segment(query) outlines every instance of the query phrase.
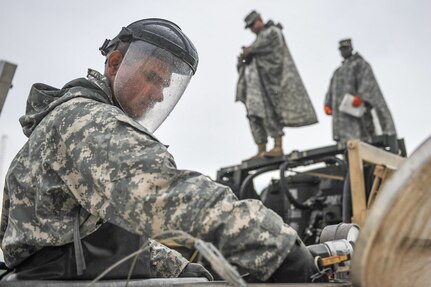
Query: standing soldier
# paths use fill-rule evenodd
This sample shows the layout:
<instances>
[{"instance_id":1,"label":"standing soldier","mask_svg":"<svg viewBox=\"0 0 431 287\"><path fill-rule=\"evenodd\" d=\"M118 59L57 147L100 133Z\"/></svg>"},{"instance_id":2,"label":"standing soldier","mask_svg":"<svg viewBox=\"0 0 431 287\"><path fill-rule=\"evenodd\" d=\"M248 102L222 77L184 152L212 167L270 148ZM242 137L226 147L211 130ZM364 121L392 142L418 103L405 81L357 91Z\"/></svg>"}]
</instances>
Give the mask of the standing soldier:
<instances>
[{"instance_id":1,"label":"standing soldier","mask_svg":"<svg viewBox=\"0 0 431 287\"><path fill-rule=\"evenodd\" d=\"M317 123L317 118L313 107L288 48L282 32L282 26L271 21L264 23L261 17L256 11L252 11L244 19L246 27L256 34L256 40L248 47L243 47L242 53L238 58L239 77L237 86L236 101L240 101L245 104L252 133L255 142L258 146L258 154L251 158L274 157L283 155L282 141L283 127L298 127ZM268 135L274 138L274 148L266 153L266 145Z\"/></svg>"},{"instance_id":2,"label":"standing soldier","mask_svg":"<svg viewBox=\"0 0 431 287\"><path fill-rule=\"evenodd\" d=\"M360 139L363 141L371 142L373 136L382 134L396 136L395 126L390 112L369 63L364 60L362 56L357 53L353 53L352 43L351 39L344 39L339 42L339 49L341 54L344 59L341 66L337 68L332 77L328 91L326 95L324 106L325 114L333 116L333 139L338 142L345 143L350 139Z\"/></svg>"}]
</instances>

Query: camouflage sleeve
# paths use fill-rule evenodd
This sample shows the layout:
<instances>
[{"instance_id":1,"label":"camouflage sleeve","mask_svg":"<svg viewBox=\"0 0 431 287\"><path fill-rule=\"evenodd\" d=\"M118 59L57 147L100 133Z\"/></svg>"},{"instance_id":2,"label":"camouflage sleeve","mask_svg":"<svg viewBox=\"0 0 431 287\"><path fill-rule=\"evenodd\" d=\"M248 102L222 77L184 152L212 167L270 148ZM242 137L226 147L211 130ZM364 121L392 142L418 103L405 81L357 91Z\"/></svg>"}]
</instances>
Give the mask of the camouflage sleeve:
<instances>
[{"instance_id":1,"label":"camouflage sleeve","mask_svg":"<svg viewBox=\"0 0 431 287\"><path fill-rule=\"evenodd\" d=\"M375 97L376 91L379 87L371 67L365 60L361 59L356 63L355 72L355 78L357 85L357 92L360 97L374 107L376 101ZM378 93L381 93L379 89Z\"/></svg>"},{"instance_id":2,"label":"camouflage sleeve","mask_svg":"<svg viewBox=\"0 0 431 287\"><path fill-rule=\"evenodd\" d=\"M328 106L332 108L330 109L334 109L334 107L332 107L332 98L333 84L335 73L334 74L331 78L327 93L326 94L324 104L324 106Z\"/></svg>"},{"instance_id":3,"label":"camouflage sleeve","mask_svg":"<svg viewBox=\"0 0 431 287\"><path fill-rule=\"evenodd\" d=\"M372 74L371 67L362 59L358 59L352 64L354 65L353 70L354 71L353 75L355 83L355 88L357 95L361 97L364 101L368 102L371 104L369 95L370 83L369 79L370 71ZM366 74L368 78L365 78Z\"/></svg>"},{"instance_id":4,"label":"camouflage sleeve","mask_svg":"<svg viewBox=\"0 0 431 287\"><path fill-rule=\"evenodd\" d=\"M271 53L275 51L283 45L283 38L280 31L276 27L271 27L266 30L262 31L257 37L255 41L249 48L249 52L252 54L267 54Z\"/></svg>"},{"instance_id":5,"label":"camouflage sleeve","mask_svg":"<svg viewBox=\"0 0 431 287\"><path fill-rule=\"evenodd\" d=\"M357 69L355 74L357 85L358 95L366 102L376 110L381 126L382 126L383 134L396 135L396 131L392 116L388 106L384 98L381 90L378 83L371 66L368 62L363 59L360 59L357 64Z\"/></svg>"},{"instance_id":6,"label":"camouflage sleeve","mask_svg":"<svg viewBox=\"0 0 431 287\"><path fill-rule=\"evenodd\" d=\"M64 181L82 206L91 213L135 233L153 237L161 232L169 230L180 230L215 244L231 263L240 266L262 280L267 279L277 269L289 252L297 235L293 229L283 224L282 218L263 206L261 202L251 200L239 201L229 188L213 181L209 178L196 172L177 169L173 159L166 147L131 123L125 116L113 115L96 107L90 109L87 105L83 116L76 120L77 107L73 108L73 122L62 131L64 143L60 143L67 160L60 164L69 166L63 176Z\"/></svg>"},{"instance_id":7,"label":"camouflage sleeve","mask_svg":"<svg viewBox=\"0 0 431 287\"><path fill-rule=\"evenodd\" d=\"M2 205L1 217L0 230L0 243L2 242L5 234L8 223L9 213L9 209L10 203L9 194L7 191L7 182L5 182L4 190L3 194Z\"/></svg>"},{"instance_id":8,"label":"camouflage sleeve","mask_svg":"<svg viewBox=\"0 0 431 287\"><path fill-rule=\"evenodd\" d=\"M169 278L178 277L181 272L182 272L189 262L187 259L186 259L178 252L169 248L158 242L151 239L149 243L150 249L150 273L152 278Z\"/></svg>"}]
</instances>

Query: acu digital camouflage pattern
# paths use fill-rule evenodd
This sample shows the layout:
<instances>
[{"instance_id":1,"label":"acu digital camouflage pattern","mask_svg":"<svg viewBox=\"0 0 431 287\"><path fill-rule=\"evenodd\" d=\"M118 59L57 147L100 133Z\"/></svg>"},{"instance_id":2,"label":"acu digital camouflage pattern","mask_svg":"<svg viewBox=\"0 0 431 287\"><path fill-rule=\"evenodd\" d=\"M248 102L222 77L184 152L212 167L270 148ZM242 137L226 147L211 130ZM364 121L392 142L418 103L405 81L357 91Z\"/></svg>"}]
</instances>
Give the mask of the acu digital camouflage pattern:
<instances>
[{"instance_id":1,"label":"acu digital camouflage pattern","mask_svg":"<svg viewBox=\"0 0 431 287\"><path fill-rule=\"evenodd\" d=\"M106 82L98 80L103 77L94 71L90 71L90 89L76 87L60 90L41 84L35 84L32 88L27 104L26 115L20 118L24 133L30 138L13 161L7 174L3 199L2 217L0 238L5 261L8 267L12 268L43 247L48 246L60 246L73 241L73 220L79 210L80 198L75 196L87 197L86 191L96 190L94 176L99 176L101 166L96 166L103 161L96 160L96 155L89 157L87 153L93 151L97 144L101 143L100 150L107 148L106 142L110 135L96 134L92 138L92 132L96 132L95 126L102 125L98 132L103 132L103 120L92 119L90 110L94 110L95 105L100 105L99 113L102 114L107 107L111 107L111 111L105 117L115 114L111 94ZM150 239L147 245L150 255L149 274L155 277L177 277L189 262L176 251ZM80 227L80 232L83 237L96 230L104 221L83 209L80 213L80 222L84 222ZM81 109L78 101L82 105L89 103L87 107ZM92 212L99 207L92 205ZM102 158L107 154L101 151ZM81 200L91 200L89 197Z\"/></svg>"},{"instance_id":2,"label":"acu digital camouflage pattern","mask_svg":"<svg viewBox=\"0 0 431 287\"><path fill-rule=\"evenodd\" d=\"M264 118L259 117L255 116L248 116L249 123L254 141L257 145L262 144L266 144L268 140L268 135L274 138L278 136L284 136L283 128L278 121L269 115Z\"/></svg>"},{"instance_id":3,"label":"acu digital camouflage pattern","mask_svg":"<svg viewBox=\"0 0 431 287\"><path fill-rule=\"evenodd\" d=\"M268 21L265 25L264 29L258 33L257 38L249 48L249 52L253 59L251 63L256 64L256 69L250 67L249 75L247 77L243 66L240 69L240 74L237 85L236 97L236 101L242 101L246 106L248 115L252 115L261 117L271 115L283 126L292 127L298 127L313 124L317 122L317 118L315 112L304 85L293 60L281 31L281 26L275 25L272 21ZM267 102L264 109L260 109L264 100L258 97L264 97ZM247 83L247 80L259 81L255 84L251 83ZM270 108L270 112L264 110Z\"/></svg>"},{"instance_id":4,"label":"acu digital camouflage pattern","mask_svg":"<svg viewBox=\"0 0 431 287\"><path fill-rule=\"evenodd\" d=\"M256 144L262 144L267 143L268 135L274 137L284 135L283 131L283 127L280 123L278 118L266 97L264 96L257 68L256 61L252 59L249 64L243 66L246 86L247 96L245 100L245 104L247 111L247 115L254 140Z\"/></svg>"},{"instance_id":5,"label":"acu digital camouflage pattern","mask_svg":"<svg viewBox=\"0 0 431 287\"><path fill-rule=\"evenodd\" d=\"M371 67L357 52L355 54L343 61L342 65L334 72L324 103L332 108L333 137L336 142L346 142L350 139L355 138L365 141L370 141L374 133L374 128L371 114L369 108L362 118L354 117L339 111L339 107L345 94L357 95L376 110L383 134L392 135L396 135L395 126L391 114L376 80Z\"/></svg>"},{"instance_id":6,"label":"acu digital camouflage pattern","mask_svg":"<svg viewBox=\"0 0 431 287\"><path fill-rule=\"evenodd\" d=\"M185 258L178 252L169 248L162 244L150 239L148 244L150 251L150 277L157 278L167 278L178 277L187 265L190 262Z\"/></svg>"},{"instance_id":7,"label":"acu digital camouflage pattern","mask_svg":"<svg viewBox=\"0 0 431 287\"><path fill-rule=\"evenodd\" d=\"M260 201L250 200L238 201L230 189L197 172L177 169L173 158L164 146L144 128L113 105L111 93L105 77L94 71L90 71L87 87L69 84L67 89L57 90L45 85L35 85L29 97L26 116L21 118L23 129L29 140L13 161L7 175L5 188L1 230L2 247L7 265L13 267L44 246L59 246L73 241L72 231L74 218L80 206L87 211L87 216L82 216L80 231L82 238L96 230L101 221L108 221L134 233L151 237L168 230L181 230L204 240L213 242L231 263L241 267L262 280L266 279L278 268L290 251L297 236L296 231L284 224L279 216L263 206ZM152 258L158 262L160 252L156 252ZM159 266L163 269L170 266Z\"/></svg>"}]
</instances>

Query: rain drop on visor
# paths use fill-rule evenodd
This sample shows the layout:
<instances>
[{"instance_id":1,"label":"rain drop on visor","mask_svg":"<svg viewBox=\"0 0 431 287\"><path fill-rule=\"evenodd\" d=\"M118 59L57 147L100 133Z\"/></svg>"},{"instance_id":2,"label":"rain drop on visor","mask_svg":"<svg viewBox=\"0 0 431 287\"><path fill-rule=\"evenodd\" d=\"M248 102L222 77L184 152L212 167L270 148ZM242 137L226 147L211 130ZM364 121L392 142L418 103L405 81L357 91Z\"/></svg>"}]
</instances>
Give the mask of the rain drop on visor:
<instances>
[{"instance_id":1,"label":"rain drop on visor","mask_svg":"<svg viewBox=\"0 0 431 287\"><path fill-rule=\"evenodd\" d=\"M149 43L142 41L132 41L117 71L113 85L114 95L120 107L127 115L137 121L149 131L154 132L163 122L173 109L183 94L193 74L192 69L181 59L166 50Z\"/></svg>"}]
</instances>

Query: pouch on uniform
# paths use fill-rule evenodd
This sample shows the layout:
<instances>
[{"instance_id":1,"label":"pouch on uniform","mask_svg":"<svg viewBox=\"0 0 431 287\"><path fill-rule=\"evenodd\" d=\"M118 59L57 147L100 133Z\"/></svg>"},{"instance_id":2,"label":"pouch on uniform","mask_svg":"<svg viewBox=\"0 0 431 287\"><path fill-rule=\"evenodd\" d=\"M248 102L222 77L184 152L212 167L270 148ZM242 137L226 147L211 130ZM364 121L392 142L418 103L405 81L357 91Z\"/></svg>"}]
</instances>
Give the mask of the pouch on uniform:
<instances>
[{"instance_id":1,"label":"pouch on uniform","mask_svg":"<svg viewBox=\"0 0 431 287\"><path fill-rule=\"evenodd\" d=\"M362 117L365 111L365 106L366 105L362 104L358 107L354 107L352 104L352 101L354 97L353 95L346 93L348 94L345 94L339 107L339 110L342 112L352 116L358 118Z\"/></svg>"}]
</instances>

